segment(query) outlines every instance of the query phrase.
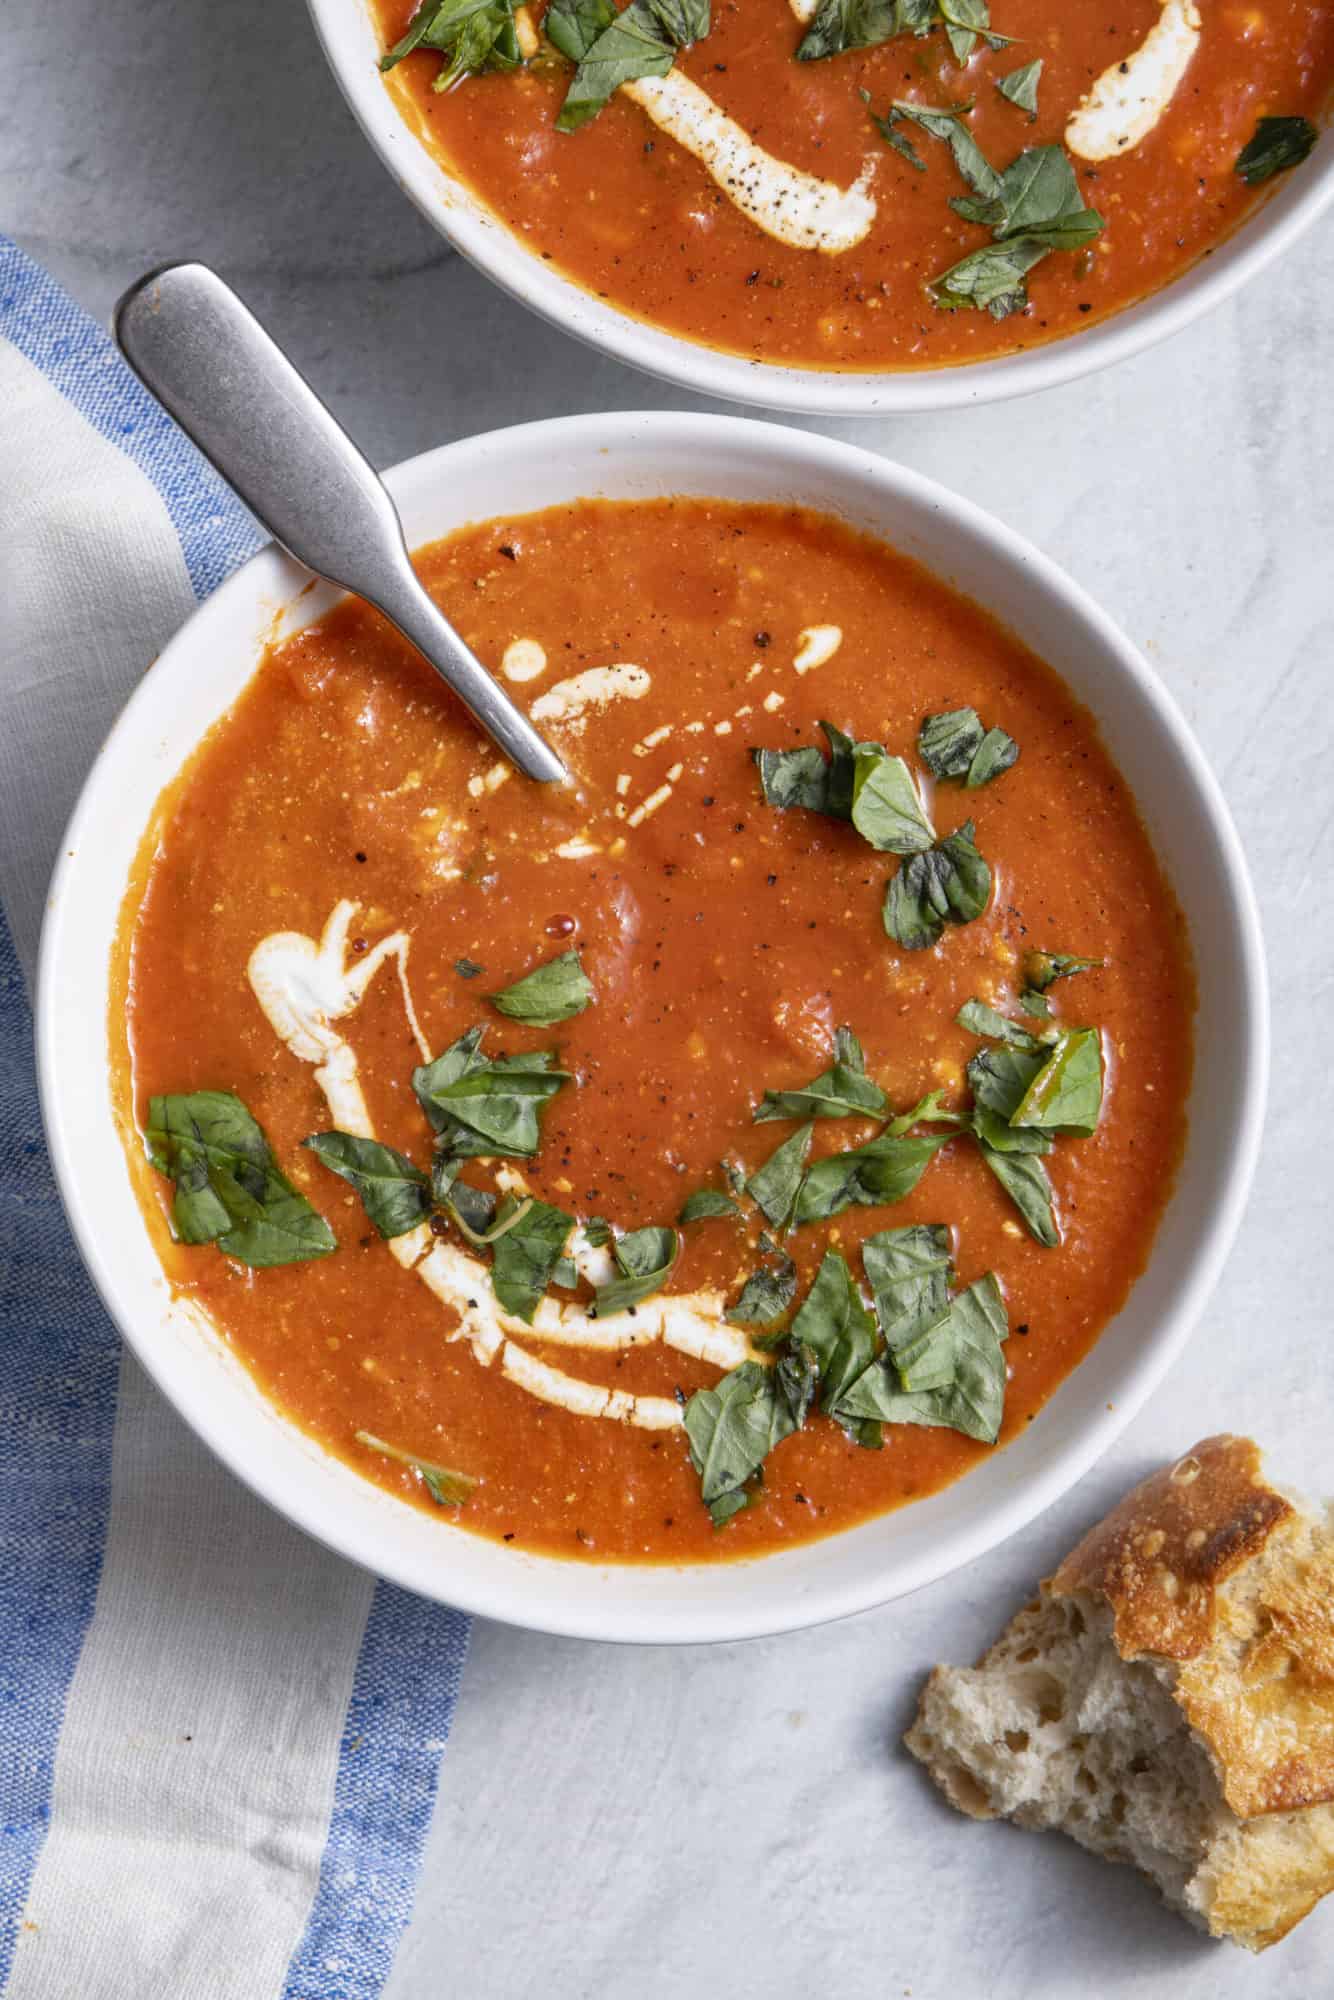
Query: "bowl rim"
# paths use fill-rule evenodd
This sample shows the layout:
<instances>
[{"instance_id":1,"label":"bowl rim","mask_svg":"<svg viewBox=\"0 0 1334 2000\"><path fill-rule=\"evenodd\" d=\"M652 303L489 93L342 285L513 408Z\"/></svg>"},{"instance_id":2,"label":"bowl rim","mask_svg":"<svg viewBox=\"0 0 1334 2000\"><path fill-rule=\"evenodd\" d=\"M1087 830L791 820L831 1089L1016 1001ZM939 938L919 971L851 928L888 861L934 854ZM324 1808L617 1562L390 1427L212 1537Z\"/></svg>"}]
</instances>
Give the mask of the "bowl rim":
<instances>
[{"instance_id":1,"label":"bowl rim","mask_svg":"<svg viewBox=\"0 0 1334 2000\"><path fill-rule=\"evenodd\" d=\"M679 1608L547 1606L535 1617L524 1603L523 1569L492 1565L488 1582L460 1586L446 1559L431 1570L366 1527L353 1533L330 1524L312 1479L304 1484L260 1454L252 1455L215 1410L205 1370L183 1361L135 1303L116 1268L117 1240L99 1221L78 1151L88 1112L66 1084L58 1054L62 994L69 989L70 922L64 910L100 823L124 807L113 777L118 747L127 736L155 734L172 674L184 671L236 603L263 608L271 627L276 605L304 596L312 579L269 543L236 571L183 625L138 684L88 775L65 834L48 897L39 958L35 1016L39 1095L55 1176L77 1246L111 1317L158 1386L215 1455L261 1499L318 1541L388 1581L474 1614L558 1635L635 1643L734 1641L819 1625L883 1604L958 1569L1017 1532L1072 1487L1123 1431L1182 1351L1219 1276L1246 1204L1259 1150L1269 1072L1268 993L1258 912L1241 845L1217 781L1175 703L1144 658L1088 593L1036 547L974 503L910 468L819 434L735 416L635 411L539 420L442 446L404 462L384 476L400 503L423 488L458 493L460 460L497 450L531 466L578 437L585 453L614 454L630 441L739 459L749 452L774 468L775 497L800 499L803 475L831 474L985 541L1036 602L1045 597L1086 630L1153 713L1160 736L1181 761L1215 840L1233 922L1242 1029L1235 1055L1237 1105L1218 1198L1190 1252L1165 1316L1120 1367L1115 1395L1000 1498L939 1538L924 1555L862 1565L852 1582L824 1584L778 1609L746 1605L744 1589L685 1618ZM682 1574L743 1576L784 1560L788 1550L719 1565L649 1565ZM381 1492L328 1455L267 1404L286 1433L374 1493ZM645 1565L596 1566L530 1556L528 1562L622 1576ZM95 1031L105 1052L105 980L100 980ZM968 1488L968 1473L946 1493ZM839 1534L801 1548L826 1547ZM104 1111L117 1117L108 1091Z\"/></svg>"},{"instance_id":2,"label":"bowl rim","mask_svg":"<svg viewBox=\"0 0 1334 2000\"><path fill-rule=\"evenodd\" d=\"M574 338L646 374L702 396L792 414L847 416L923 412L978 406L1060 387L1132 357L1178 332L1234 294L1294 244L1334 200L1334 125L1325 128L1311 157L1270 192L1238 226L1171 283L1089 328L1007 356L935 369L842 373L756 361L673 334L598 298L534 255L468 188L450 178L403 118L374 61L376 51L366 0L307 0L317 38L348 106L379 159L428 222L464 257L510 296Z\"/></svg>"}]
</instances>

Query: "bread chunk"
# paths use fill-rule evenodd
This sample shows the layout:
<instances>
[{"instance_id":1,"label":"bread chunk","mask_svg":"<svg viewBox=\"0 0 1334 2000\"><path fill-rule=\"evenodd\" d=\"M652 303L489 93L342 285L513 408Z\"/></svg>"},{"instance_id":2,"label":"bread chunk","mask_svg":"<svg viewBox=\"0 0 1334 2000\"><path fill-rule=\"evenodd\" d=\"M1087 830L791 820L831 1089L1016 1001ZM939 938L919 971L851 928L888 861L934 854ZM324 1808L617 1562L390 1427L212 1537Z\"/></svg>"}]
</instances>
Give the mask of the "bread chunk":
<instances>
[{"instance_id":1,"label":"bread chunk","mask_svg":"<svg viewBox=\"0 0 1334 2000\"><path fill-rule=\"evenodd\" d=\"M955 1807L976 1818L1006 1817L1027 1828L1062 1830L1096 1854L1140 1867L1174 1908L1207 1932L1259 1952L1280 1939L1334 1886L1334 1515L1298 1504L1262 1479L1258 1446L1248 1439L1219 1435L1142 1482L1081 1542L973 1669L934 1668L905 1741Z\"/></svg>"}]
</instances>

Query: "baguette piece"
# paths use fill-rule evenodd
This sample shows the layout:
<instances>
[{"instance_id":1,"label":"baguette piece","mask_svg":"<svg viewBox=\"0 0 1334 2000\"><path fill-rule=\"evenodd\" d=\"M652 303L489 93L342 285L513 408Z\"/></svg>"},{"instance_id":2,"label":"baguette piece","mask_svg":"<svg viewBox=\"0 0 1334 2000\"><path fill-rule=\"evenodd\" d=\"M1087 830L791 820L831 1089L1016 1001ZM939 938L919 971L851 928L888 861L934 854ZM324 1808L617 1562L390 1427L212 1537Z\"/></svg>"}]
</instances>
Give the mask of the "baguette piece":
<instances>
[{"instance_id":1,"label":"baguette piece","mask_svg":"<svg viewBox=\"0 0 1334 2000\"><path fill-rule=\"evenodd\" d=\"M1334 1510L1320 1513L1286 1497L1261 1477L1259 1448L1249 1439L1218 1435L1139 1484L1073 1551L973 1669L934 1668L905 1741L955 1807L977 1819L1006 1817L1027 1828L1062 1830L1096 1854L1140 1867L1172 1906L1200 1928L1257 1952L1278 1941L1334 1887Z\"/></svg>"}]
</instances>

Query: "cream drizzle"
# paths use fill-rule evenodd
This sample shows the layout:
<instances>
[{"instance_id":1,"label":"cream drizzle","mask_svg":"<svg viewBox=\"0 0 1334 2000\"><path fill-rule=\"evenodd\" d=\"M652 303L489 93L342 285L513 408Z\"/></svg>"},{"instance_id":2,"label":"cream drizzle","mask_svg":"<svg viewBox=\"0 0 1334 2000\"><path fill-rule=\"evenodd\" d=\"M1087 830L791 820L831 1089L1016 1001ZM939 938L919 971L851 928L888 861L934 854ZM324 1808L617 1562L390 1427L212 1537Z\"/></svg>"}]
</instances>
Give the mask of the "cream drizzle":
<instances>
[{"instance_id":1,"label":"cream drizzle","mask_svg":"<svg viewBox=\"0 0 1334 2000\"><path fill-rule=\"evenodd\" d=\"M528 1393L578 1415L621 1421L654 1431L680 1427L682 1411L674 1399L614 1391L565 1373L527 1353L522 1340L610 1353L661 1341L681 1352L728 1370L754 1353L743 1331L724 1322L722 1296L710 1290L648 1299L631 1312L591 1321L577 1304L546 1297L538 1305L531 1325L506 1313L493 1296L488 1267L422 1225L386 1245L397 1262L461 1315L452 1339L466 1339L483 1366L500 1358L502 1372ZM296 932L272 933L255 947L248 964L249 984L275 1033L295 1058L312 1065L336 1126L358 1137L375 1138L353 1048L332 1026L358 1008L379 967L391 958L396 962L407 1020L425 1062L431 1056L414 1011L406 970L411 938L395 931L349 965L348 937L358 904L340 899L318 940ZM582 1274L595 1284L613 1275L608 1250L590 1245L581 1226L572 1234L569 1250ZM495 1176L500 1185L519 1193L526 1187L518 1170L502 1165Z\"/></svg>"},{"instance_id":2,"label":"cream drizzle","mask_svg":"<svg viewBox=\"0 0 1334 2000\"><path fill-rule=\"evenodd\" d=\"M1184 78L1201 36L1201 16L1193 0L1164 0L1159 19L1140 46L1104 70L1071 116L1064 131L1067 147L1084 160L1098 161L1119 156L1139 145L1156 127Z\"/></svg>"}]
</instances>

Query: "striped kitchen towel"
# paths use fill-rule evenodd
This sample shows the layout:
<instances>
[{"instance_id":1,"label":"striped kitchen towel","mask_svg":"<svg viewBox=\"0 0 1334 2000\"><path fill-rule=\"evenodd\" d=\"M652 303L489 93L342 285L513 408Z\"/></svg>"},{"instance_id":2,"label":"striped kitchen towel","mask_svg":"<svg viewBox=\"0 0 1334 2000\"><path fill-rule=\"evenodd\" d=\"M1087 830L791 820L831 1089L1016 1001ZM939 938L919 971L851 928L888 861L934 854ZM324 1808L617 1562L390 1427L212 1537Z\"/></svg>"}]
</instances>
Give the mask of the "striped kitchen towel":
<instances>
[{"instance_id":1,"label":"striped kitchen towel","mask_svg":"<svg viewBox=\"0 0 1334 2000\"><path fill-rule=\"evenodd\" d=\"M73 1249L45 1153L36 1099L27 995L46 887L61 832L86 769L138 675L192 608L259 544L255 524L127 370L104 333L13 245L0 237L0 891L9 925L0 919L0 1254L0 1988L13 2000L361 2000L382 1991L410 1905L467 1645L468 1620L363 1575L270 1514L206 1454L121 1345Z\"/></svg>"}]
</instances>

